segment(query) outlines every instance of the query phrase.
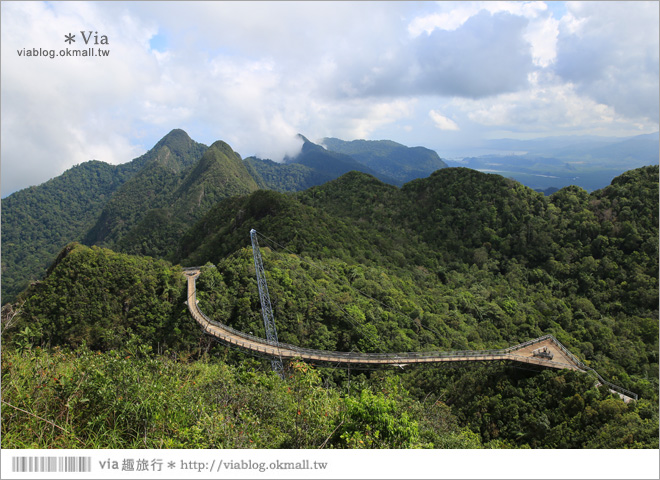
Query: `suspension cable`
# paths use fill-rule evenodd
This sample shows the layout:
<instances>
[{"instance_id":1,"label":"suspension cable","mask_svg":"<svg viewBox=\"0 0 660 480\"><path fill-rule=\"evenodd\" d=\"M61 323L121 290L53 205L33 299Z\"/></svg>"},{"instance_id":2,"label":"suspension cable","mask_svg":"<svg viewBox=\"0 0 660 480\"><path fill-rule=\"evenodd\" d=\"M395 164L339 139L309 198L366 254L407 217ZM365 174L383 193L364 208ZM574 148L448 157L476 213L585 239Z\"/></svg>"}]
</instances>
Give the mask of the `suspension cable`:
<instances>
[{"instance_id":1,"label":"suspension cable","mask_svg":"<svg viewBox=\"0 0 660 480\"><path fill-rule=\"evenodd\" d=\"M275 241L256 231L255 232L255 233L268 241L276 244L283 249L287 250L298 258L301 262L306 263L320 270L326 275L340 281L340 278L335 275L329 273L311 262L305 260L299 255ZM343 307L338 304L327 294L327 290L324 289L325 298L336 307L343 312L346 318L362 335L366 337L362 332L364 331L364 326L358 323L357 324L351 320L352 315L346 311ZM381 347L383 341L378 333L376 333L377 337L375 346L377 350L384 354L392 354L388 352ZM363 295L376 301L384 305L383 303L365 294ZM361 293L363 293L349 284L348 286ZM354 352L354 347L350 350Z\"/></svg>"}]
</instances>

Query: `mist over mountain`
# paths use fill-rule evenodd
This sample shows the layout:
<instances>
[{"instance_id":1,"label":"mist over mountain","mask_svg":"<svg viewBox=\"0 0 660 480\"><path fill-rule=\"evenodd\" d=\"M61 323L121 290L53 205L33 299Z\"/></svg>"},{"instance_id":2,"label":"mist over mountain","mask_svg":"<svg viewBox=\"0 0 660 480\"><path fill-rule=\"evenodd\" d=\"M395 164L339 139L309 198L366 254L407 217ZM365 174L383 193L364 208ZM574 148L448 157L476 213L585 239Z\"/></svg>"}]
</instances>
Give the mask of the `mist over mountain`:
<instances>
[{"instance_id":1,"label":"mist over mountain","mask_svg":"<svg viewBox=\"0 0 660 480\"><path fill-rule=\"evenodd\" d=\"M270 189L283 192L303 190L310 187L321 184L329 180L329 176L314 169L307 166L296 163L289 163L285 164L266 159L262 159L255 157L248 157L244 161L248 169L260 188L266 189Z\"/></svg>"},{"instance_id":2,"label":"mist over mountain","mask_svg":"<svg viewBox=\"0 0 660 480\"><path fill-rule=\"evenodd\" d=\"M294 163L309 167L322 175L326 176L328 180L336 178L350 171L360 171L374 176L387 183L395 183L396 180L374 169L350 155L345 154L331 149L327 149L322 146L312 142L302 135L299 135L304 142L300 153L296 156L292 158L289 157L285 159L285 163Z\"/></svg>"},{"instance_id":3,"label":"mist over mountain","mask_svg":"<svg viewBox=\"0 0 660 480\"><path fill-rule=\"evenodd\" d=\"M175 253L177 241L219 200L265 188L283 192L294 192L321 185L351 171L367 173L391 185L400 186L412 179L422 178L447 165L466 167L515 179L534 189L550 193L569 185L578 185L590 191L605 187L617 175L634 166L658 163L658 134L620 139L595 137L559 137L530 140L492 140L488 145L501 151L512 149L516 154L471 157L458 161L443 161L434 151L421 147L408 147L388 140L374 141L325 138L320 146L300 135L303 145L300 154L281 163L253 157L243 159L225 142L219 141L208 147L193 140L183 130L175 129L162 138L149 152L125 164L113 166L100 162L87 162L46 183L17 192L3 199L2 228L2 246L3 298L9 300L30 282L39 279L52 259L67 242L76 240L86 244L110 247L122 252L170 258Z\"/></svg>"},{"instance_id":4,"label":"mist over mountain","mask_svg":"<svg viewBox=\"0 0 660 480\"><path fill-rule=\"evenodd\" d=\"M114 166L98 161L86 162L43 184L19 191L2 200L2 292L3 302L9 301L32 281L39 280L60 249L70 241L113 248L121 252L166 257L173 253L177 241L191 225L219 200L227 197L252 192L260 187L283 191L297 191L327 182L353 169L380 176L385 181L396 183L393 179L379 174L346 155L328 151L306 140L300 155L284 164L253 158L243 159L225 142L219 141L208 147L191 139L184 130L173 129L145 154L127 163Z\"/></svg>"}]
</instances>

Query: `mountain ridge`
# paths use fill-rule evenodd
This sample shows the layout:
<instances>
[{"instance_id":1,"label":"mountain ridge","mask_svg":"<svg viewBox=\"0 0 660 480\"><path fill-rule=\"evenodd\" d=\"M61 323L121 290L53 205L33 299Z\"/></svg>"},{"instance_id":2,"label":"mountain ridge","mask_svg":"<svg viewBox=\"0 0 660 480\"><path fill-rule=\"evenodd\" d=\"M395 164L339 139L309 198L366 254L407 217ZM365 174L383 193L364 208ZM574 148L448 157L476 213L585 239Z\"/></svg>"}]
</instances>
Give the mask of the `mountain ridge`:
<instances>
[{"instance_id":1,"label":"mountain ridge","mask_svg":"<svg viewBox=\"0 0 660 480\"><path fill-rule=\"evenodd\" d=\"M287 157L284 162L287 163L294 163L306 166L326 175L329 179L336 178L352 170L359 171L372 175L388 183L395 183L396 181L388 176L373 169L349 155L339 152L326 149L322 146L312 142L302 135L297 135L304 141L300 152L294 158Z\"/></svg>"},{"instance_id":2,"label":"mountain ridge","mask_svg":"<svg viewBox=\"0 0 660 480\"><path fill-rule=\"evenodd\" d=\"M333 137L326 137L321 140L321 144L331 150L350 155L358 161L384 175L394 178L399 185L417 178L423 178L435 171L448 166L433 150L422 147L408 147L390 140L355 140L348 142Z\"/></svg>"},{"instance_id":3,"label":"mountain ridge","mask_svg":"<svg viewBox=\"0 0 660 480\"><path fill-rule=\"evenodd\" d=\"M3 300L9 300L31 281L38 279L63 245L70 241L80 241L88 245L112 246L122 251L162 257L173 255L177 241L207 209L223 196L247 193L257 188L265 188L285 192L294 192L321 185L353 170L365 172L393 185L402 186L405 182L401 179L424 174L419 164L403 168L391 176L382 168L378 171L369 167L365 155L373 161L378 157L391 160L392 152L405 152L408 164L413 157L437 166L445 164L436 153L422 147L407 147L389 140L374 141L356 140L350 142L334 139L336 149L345 151L352 144L353 156L327 149L310 141L302 135L303 144L299 157L287 159L288 163L278 163L253 157L242 159L225 141L214 142L215 148L226 163L202 172L212 164L200 162L208 147L193 140L182 129L173 129L143 155L127 163L113 166L99 162L73 167L70 172L37 186L14 193L3 200L2 230L3 260ZM567 163L555 162L547 168L562 168L574 177L576 168ZM648 143L654 140L654 135L639 136ZM536 189L552 192L544 183ZM66 198L58 194L57 189L69 192ZM222 169L232 173L223 177Z\"/></svg>"},{"instance_id":4,"label":"mountain ridge","mask_svg":"<svg viewBox=\"0 0 660 480\"><path fill-rule=\"evenodd\" d=\"M95 225L86 234L82 242L88 245L100 245L109 246L119 241L121 237L129 232L131 228L138 224L151 208L167 208L172 200L171 194L181 181L181 175L199 160L208 147L193 141L183 130L174 129L159 141L147 154L149 159L135 176L116 192L105 207Z\"/></svg>"},{"instance_id":5,"label":"mountain ridge","mask_svg":"<svg viewBox=\"0 0 660 480\"><path fill-rule=\"evenodd\" d=\"M225 142L217 141L205 150L200 159L192 164L177 177L176 181L164 195L159 203L151 201L149 205L143 205L144 216L127 230L125 239L121 237L116 244L119 250L126 253L132 253L167 258L183 233L216 202L224 198L257 190L258 186L238 154Z\"/></svg>"},{"instance_id":6,"label":"mountain ridge","mask_svg":"<svg viewBox=\"0 0 660 480\"><path fill-rule=\"evenodd\" d=\"M634 169L614 179L607 188L591 193L572 185L546 197L510 179L464 168L446 168L398 188L355 170L327 183L294 194L262 189L218 201L179 240L176 263L204 265L196 281L197 299L206 315L241 331L264 335L248 229L257 229L280 342L326 350L374 353L497 349L550 334L605 377L640 395L639 401L626 403L582 373L522 372L500 365L452 370L409 368L360 376L345 395L349 406L368 399L371 391L396 395L404 387L424 405L443 405L472 436L488 447L577 448L657 447L658 283L658 166ZM270 363L244 359L240 353L206 342L183 304L186 294L181 266L143 256L134 256L96 247L70 245L43 280L21 294L21 316L5 338L20 357L20 351L46 352L50 346L81 347L71 355L96 360L109 356L127 366L146 358L155 372L157 348L173 348L162 361L174 364L170 355L180 353L184 363L200 358L199 365L215 362L243 365L242 382ZM315 385L345 390L347 374L331 368ZM293 403L287 418L299 418L303 425L311 411ZM339 419L319 436L321 442L340 426ZM290 368L322 372L303 364L293 363ZM280 379L271 373L265 385L279 385ZM67 376L57 375L65 385L79 385ZM419 420L437 425L437 415ZM222 154L213 147L208 155Z\"/></svg>"}]
</instances>

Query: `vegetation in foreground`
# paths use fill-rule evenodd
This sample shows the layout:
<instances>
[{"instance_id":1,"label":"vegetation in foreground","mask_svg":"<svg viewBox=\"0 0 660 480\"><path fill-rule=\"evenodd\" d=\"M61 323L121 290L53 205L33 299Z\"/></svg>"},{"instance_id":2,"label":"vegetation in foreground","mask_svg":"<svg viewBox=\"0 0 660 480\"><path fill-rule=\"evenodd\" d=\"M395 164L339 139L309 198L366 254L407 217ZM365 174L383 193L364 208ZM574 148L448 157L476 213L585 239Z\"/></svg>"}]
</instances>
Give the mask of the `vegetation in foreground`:
<instances>
[{"instance_id":1,"label":"vegetation in foreground","mask_svg":"<svg viewBox=\"0 0 660 480\"><path fill-rule=\"evenodd\" d=\"M474 420L468 422L470 428L458 426L468 417L468 409L460 409L458 415L444 402L434 398L417 399L404 386L406 382L386 371L356 376L348 387L333 383L333 371L317 370L301 362L291 363L283 381L264 363L249 359L236 366L198 351L195 356L156 355L134 338L124 349L98 353L84 346L75 349L5 348L2 353L2 448L490 448L534 447L575 448L658 448L657 412L654 405L644 400L627 405L602 388L597 390L585 377L569 372L546 372L530 375L481 368L453 380L454 397L473 397L465 401L471 414L490 417L490 431L479 433ZM501 439L512 436L520 437L518 443ZM505 379L517 378L518 389Z\"/></svg>"},{"instance_id":2,"label":"vegetation in foreground","mask_svg":"<svg viewBox=\"0 0 660 480\"><path fill-rule=\"evenodd\" d=\"M321 373L301 362L290 365L285 381L262 367L261 363L248 359L236 367L205 355L193 361L187 356L153 355L148 347L132 341L125 349L101 353L83 346L71 351L56 348L50 351L39 348L4 349L2 355L2 448L444 448L481 448L478 436L460 426L447 406L440 402L423 404L410 396L395 377L384 377L368 385L354 381L350 396L324 384Z\"/></svg>"},{"instance_id":3,"label":"vegetation in foreground","mask_svg":"<svg viewBox=\"0 0 660 480\"><path fill-rule=\"evenodd\" d=\"M349 383L344 371L297 369L316 378L306 390L295 390L296 374L285 383L270 374L267 362L256 362L209 343L183 363L181 353L199 350L199 330L186 311L184 281L180 268L163 261L72 244L64 250L44 279L21 294L16 303L3 307L2 445L48 445L65 432L75 434L77 445L147 446L150 438L186 445L175 433L199 426L203 441L215 446L238 432L212 433L221 419L234 418L233 425L259 424L261 439L249 438L244 446L278 447L399 447L434 446L569 448L658 447L658 197L657 166L622 174L606 189L591 194L572 186L546 198L504 178L461 169L447 169L397 190L363 174L353 174L294 196L262 191L221 201L186 234L177 252L180 262L197 265L211 261L198 281L200 304L205 312L241 330L258 333L262 329L251 255L245 247L248 226L287 245L262 249L282 341L318 348L374 352L389 351L499 348L549 332L611 381L640 394L640 400L627 405L586 376L567 372L521 372L502 366L369 373ZM290 392L301 392L294 405L328 405L318 430L304 430L304 408L291 409ZM227 387L242 401L231 406L207 395L216 388L218 397ZM173 392L182 385L180 403L156 401L155 392ZM100 386L91 380L104 381L110 396L94 397ZM292 427L315 435L291 437ZM61 395L55 378L70 382ZM121 407L113 406L120 397L131 401Z\"/></svg>"}]
</instances>

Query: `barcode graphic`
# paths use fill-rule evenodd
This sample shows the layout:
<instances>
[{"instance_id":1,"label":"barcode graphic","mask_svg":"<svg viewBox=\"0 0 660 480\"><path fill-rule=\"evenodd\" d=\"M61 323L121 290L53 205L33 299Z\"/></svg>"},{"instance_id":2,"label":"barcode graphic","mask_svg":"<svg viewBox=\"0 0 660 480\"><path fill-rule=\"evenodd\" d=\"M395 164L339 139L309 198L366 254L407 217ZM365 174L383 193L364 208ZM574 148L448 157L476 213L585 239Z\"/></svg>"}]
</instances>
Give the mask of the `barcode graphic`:
<instances>
[{"instance_id":1,"label":"barcode graphic","mask_svg":"<svg viewBox=\"0 0 660 480\"><path fill-rule=\"evenodd\" d=\"M27 456L12 457L12 472L91 472L91 457L67 457Z\"/></svg>"}]
</instances>

